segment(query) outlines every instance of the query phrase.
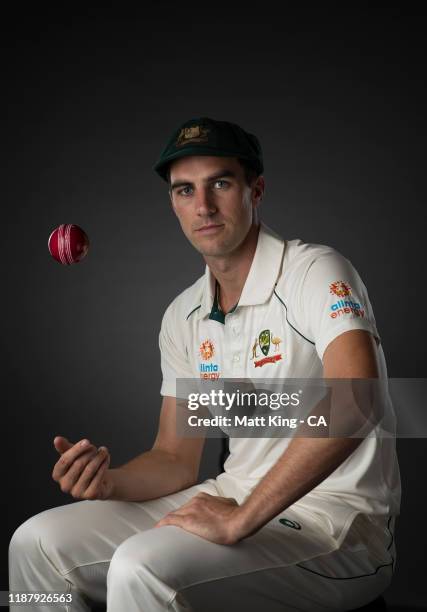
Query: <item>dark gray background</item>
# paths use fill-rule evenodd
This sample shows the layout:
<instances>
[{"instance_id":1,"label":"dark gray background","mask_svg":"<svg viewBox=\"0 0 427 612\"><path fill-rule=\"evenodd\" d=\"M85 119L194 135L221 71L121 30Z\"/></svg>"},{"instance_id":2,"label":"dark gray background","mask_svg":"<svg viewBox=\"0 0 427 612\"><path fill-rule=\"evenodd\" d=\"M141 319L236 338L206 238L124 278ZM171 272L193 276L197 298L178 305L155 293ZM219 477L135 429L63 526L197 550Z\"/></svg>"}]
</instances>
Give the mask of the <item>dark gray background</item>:
<instances>
[{"instance_id":1,"label":"dark gray background","mask_svg":"<svg viewBox=\"0 0 427 612\"><path fill-rule=\"evenodd\" d=\"M333 245L354 263L369 290L391 377L425 377L425 133L425 19L419 15L356 13L328 15L317 13L279 15L267 2L258 7L229 5L172 7L148 8L144 18L129 14L126 19L96 13L84 15L28 14L5 18L2 25L3 134L5 143L2 186L3 246L4 426L2 430L2 496L5 512L1 534L1 589L7 589L7 545L14 530L24 519L47 508L70 502L49 476L57 456L51 441L59 433L75 441L85 436L110 448L113 467L150 448L156 431L161 398L158 334L162 313L173 298L203 273L204 262L186 241L169 206L166 186L151 169L172 130L185 119L204 115L237 122L260 138L265 156L266 195L262 205L262 219L286 238ZM398 444L403 483L402 513L397 534L399 558L394 583L387 594L388 602L426 605L425 568L425 491L421 479L427 440L400 440ZM82 263L66 268L48 256L47 236L61 223L76 223L85 229L91 239L91 251ZM219 440L209 440L200 478L217 474Z\"/></svg>"}]
</instances>

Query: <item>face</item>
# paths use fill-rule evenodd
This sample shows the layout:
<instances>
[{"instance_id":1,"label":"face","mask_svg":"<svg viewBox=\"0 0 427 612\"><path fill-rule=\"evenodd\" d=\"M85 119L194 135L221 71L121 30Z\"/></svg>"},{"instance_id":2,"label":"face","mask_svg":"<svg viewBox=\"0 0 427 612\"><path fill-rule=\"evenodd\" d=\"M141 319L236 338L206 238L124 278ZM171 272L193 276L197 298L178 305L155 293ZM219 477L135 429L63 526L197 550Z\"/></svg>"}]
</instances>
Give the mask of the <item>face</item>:
<instances>
[{"instance_id":1,"label":"face","mask_svg":"<svg viewBox=\"0 0 427 612\"><path fill-rule=\"evenodd\" d=\"M208 257L223 257L233 252L242 244L250 229L257 219L257 207L262 197L264 186L263 176L258 177L251 186L247 185L243 168L237 159L232 157L189 156L172 162L170 170L170 195L173 209L187 238L199 252Z\"/></svg>"}]
</instances>

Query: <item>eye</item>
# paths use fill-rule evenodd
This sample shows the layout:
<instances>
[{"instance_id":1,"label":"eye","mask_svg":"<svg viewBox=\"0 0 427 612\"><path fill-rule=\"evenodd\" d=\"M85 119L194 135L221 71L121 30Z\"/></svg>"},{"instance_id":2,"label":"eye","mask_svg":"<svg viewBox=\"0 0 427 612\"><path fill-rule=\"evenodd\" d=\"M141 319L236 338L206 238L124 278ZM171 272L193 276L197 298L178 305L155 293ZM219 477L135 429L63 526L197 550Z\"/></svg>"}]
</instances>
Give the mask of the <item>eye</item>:
<instances>
[{"instance_id":1,"label":"eye","mask_svg":"<svg viewBox=\"0 0 427 612\"><path fill-rule=\"evenodd\" d=\"M222 184L224 186L228 186L229 183L227 181L220 179L219 179L215 181L214 185Z\"/></svg>"},{"instance_id":2,"label":"eye","mask_svg":"<svg viewBox=\"0 0 427 612\"><path fill-rule=\"evenodd\" d=\"M189 195L189 193L188 192L184 193L187 189L188 190L192 188L188 186L183 187L182 189L178 190L178 194L181 195Z\"/></svg>"}]
</instances>

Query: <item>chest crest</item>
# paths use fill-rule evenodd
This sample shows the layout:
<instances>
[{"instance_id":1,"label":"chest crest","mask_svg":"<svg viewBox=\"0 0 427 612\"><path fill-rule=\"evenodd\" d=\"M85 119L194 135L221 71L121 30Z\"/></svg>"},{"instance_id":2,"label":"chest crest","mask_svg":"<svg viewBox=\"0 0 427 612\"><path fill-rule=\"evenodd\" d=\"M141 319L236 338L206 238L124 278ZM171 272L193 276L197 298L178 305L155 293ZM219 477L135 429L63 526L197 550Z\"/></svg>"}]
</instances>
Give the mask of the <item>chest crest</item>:
<instances>
[{"instance_id":1,"label":"chest crest","mask_svg":"<svg viewBox=\"0 0 427 612\"><path fill-rule=\"evenodd\" d=\"M278 335L275 335L270 329L264 329L255 337L253 345L252 344L250 359L253 361L254 367L261 367L268 363L275 363L282 360L283 355L280 346L283 341Z\"/></svg>"}]
</instances>

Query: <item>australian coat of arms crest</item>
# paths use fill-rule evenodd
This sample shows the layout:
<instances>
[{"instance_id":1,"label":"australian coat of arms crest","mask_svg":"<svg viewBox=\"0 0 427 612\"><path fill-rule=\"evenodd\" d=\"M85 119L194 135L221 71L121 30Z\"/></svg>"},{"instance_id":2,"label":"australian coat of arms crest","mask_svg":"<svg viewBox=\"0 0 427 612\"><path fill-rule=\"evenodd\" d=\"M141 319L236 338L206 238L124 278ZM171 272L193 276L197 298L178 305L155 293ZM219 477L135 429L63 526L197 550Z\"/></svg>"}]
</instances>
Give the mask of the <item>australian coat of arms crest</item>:
<instances>
[{"instance_id":1,"label":"australian coat of arms crest","mask_svg":"<svg viewBox=\"0 0 427 612\"><path fill-rule=\"evenodd\" d=\"M255 339L252 349L251 359L254 360L254 367L261 367L267 363L274 363L282 359L282 355L280 352L280 345L282 341L280 337L273 335L269 328L261 331ZM263 355L258 355L257 350L259 348L262 354ZM269 354L273 344L274 348L271 352L274 354L269 355Z\"/></svg>"}]
</instances>

